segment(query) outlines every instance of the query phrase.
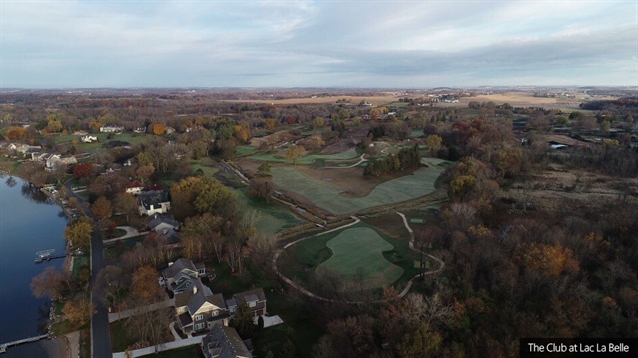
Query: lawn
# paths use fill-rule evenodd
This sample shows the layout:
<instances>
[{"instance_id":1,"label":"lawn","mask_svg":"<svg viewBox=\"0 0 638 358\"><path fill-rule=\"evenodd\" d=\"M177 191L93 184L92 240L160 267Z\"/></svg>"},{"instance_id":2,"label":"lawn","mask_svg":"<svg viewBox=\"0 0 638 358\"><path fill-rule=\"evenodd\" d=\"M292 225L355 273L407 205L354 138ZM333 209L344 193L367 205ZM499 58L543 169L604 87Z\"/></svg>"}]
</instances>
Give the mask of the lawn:
<instances>
[{"instance_id":1,"label":"lawn","mask_svg":"<svg viewBox=\"0 0 638 358\"><path fill-rule=\"evenodd\" d=\"M189 163L192 169L193 175L200 168L205 176L212 176L220 170L215 165L214 167L214 162L211 158L207 157L203 157L197 160L191 160Z\"/></svg>"},{"instance_id":2,"label":"lawn","mask_svg":"<svg viewBox=\"0 0 638 358\"><path fill-rule=\"evenodd\" d=\"M90 260L88 255L85 255L81 256L74 256L73 260L72 279L77 280L79 276L81 268L87 266L85 267L89 267Z\"/></svg>"},{"instance_id":3,"label":"lawn","mask_svg":"<svg viewBox=\"0 0 638 358\"><path fill-rule=\"evenodd\" d=\"M297 226L306 223L306 221L293 214L293 212L278 204L274 203L267 203L264 199L260 198L251 197L248 192L247 188L236 189L235 191L239 200L249 209L257 210L258 216L255 225L258 232L263 233L271 234Z\"/></svg>"},{"instance_id":4,"label":"lawn","mask_svg":"<svg viewBox=\"0 0 638 358\"><path fill-rule=\"evenodd\" d=\"M196 345L192 345L160 352L151 356L154 358L205 358L202 352L199 344L194 344Z\"/></svg>"},{"instance_id":5,"label":"lawn","mask_svg":"<svg viewBox=\"0 0 638 358\"><path fill-rule=\"evenodd\" d=\"M332 256L317 267L314 273L319 275L327 271L337 272L347 281L351 282L362 278L361 286L366 289L381 287L390 285L403 275L404 270L385 259L382 252L394 250L394 246L382 238L375 230L365 227L348 228L335 237L327 242L326 246L333 252Z\"/></svg>"},{"instance_id":6,"label":"lawn","mask_svg":"<svg viewBox=\"0 0 638 358\"><path fill-rule=\"evenodd\" d=\"M412 174L390 180L376 186L367 196L353 198L340 195L344 190L335 184L325 180L321 180L304 175L293 166L285 166L273 171L273 183L286 190L293 192L306 198L316 205L330 212L337 214L345 214L373 207L406 201L429 194L435 190L435 182L444 169L440 166L419 169Z\"/></svg>"},{"instance_id":7,"label":"lawn","mask_svg":"<svg viewBox=\"0 0 638 358\"><path fill-rule=\"evenodd\" d=\"M239 156L247 155L247 154L251 153L257 149L256 147L247 145L241 145L236 147L236 155Z\"/></svg>"}]
</instances>

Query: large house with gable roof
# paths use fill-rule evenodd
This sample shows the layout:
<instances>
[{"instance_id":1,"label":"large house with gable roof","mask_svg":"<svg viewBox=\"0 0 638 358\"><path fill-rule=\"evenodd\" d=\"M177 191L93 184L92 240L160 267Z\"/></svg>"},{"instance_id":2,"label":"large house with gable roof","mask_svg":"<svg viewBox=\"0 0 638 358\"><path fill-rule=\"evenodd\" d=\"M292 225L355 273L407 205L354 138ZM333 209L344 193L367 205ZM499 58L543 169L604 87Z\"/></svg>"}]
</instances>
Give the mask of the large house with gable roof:
<instances>
[{"instance_id":1,"label":"large house with gable roof","mask_svg":"<svg viewBox=\"0 0 638 358\"><path fill-rule=\"evenodd\" d=\"M234 315L239 305L246 303L250 308L253 317L266 314L266 298L263 289L259 288L235 294L231 299L225 300L221 293L215 294L209 288L201 282L200 277L206 273L204 264L196 265L190 260L182 258L163 270L160 283L174 294L175 307L177 320L183 332L187 333L195 333L211 329L215 325L227 326L230 320Z\"/></svg>"}]
</instances>

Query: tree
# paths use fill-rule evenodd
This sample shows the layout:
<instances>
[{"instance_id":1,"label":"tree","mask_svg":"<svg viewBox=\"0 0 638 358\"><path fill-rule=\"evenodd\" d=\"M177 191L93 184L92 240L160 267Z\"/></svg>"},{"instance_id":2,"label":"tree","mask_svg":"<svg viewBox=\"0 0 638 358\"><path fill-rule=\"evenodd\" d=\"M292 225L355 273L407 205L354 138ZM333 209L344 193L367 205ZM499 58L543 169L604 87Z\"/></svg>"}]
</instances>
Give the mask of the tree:
<instances>
[{"instance_id":1,"label":"tree","mask_svg":"<svg viewBox=\"0 0 638 358\"><path fill-rule=\"evenodd\" d=\"M250 308L246 303L242 303L237 309L234 316L230 322L230 326L236 329L240 336L244 339L251 338L255 328Z\"/></svg>"},{"instance_id":2,"label":"tree","mask_svg":"<svg viewBox=\"0 0 638 358\"><path fill-rule=\"evenodd\" d=\"M162 135L164 134L166 130L166 126L164 124L156 123L151 125L151 133L155 134L156 135Z\"/></svg>"},{"instance_id":3,"label":"tree","mask_svg":"<svg viewBox=\"0 0 638 358\"><path fill-rule=\"evenodd\" d=\"M317 150L321 148L325 143L321 136L317 135L312 135L308 140L308 147L313 150Z\"/></svg>"},{"instance_id":4,"label":"tree","mask_svg":"<svg viewBox=\"0 0 638 358\"><path fill-rule=\"evenodd\" d=\"M271 166L269 162L264 162L257 168L258 172L258 175L261 176L270 176Z\"/></svg>"},{"instance_id":5,"label":"tree","mask_svg":"<svg viewBox=\"0 0 638 358\"><path fill-rule=\"evenodd\" d=\"M299 145L293 145L286 150L285 154L285 158L293 162L294 165L296 165L296 160L301 157L305 155L306 155L306 151L304 147Z\"/></svg>"},{"instance_id":6,"label":"tree","mask_svg":"<svg viewBox=\"0 0 638 358\"><path fill-rule=\"evenodd\" d=\"M269 118L264 120L264 123L267 129L270 130L274 129L275 125L276 127L276 123L275 119Z\"/></svg>"},{"instance_id":7,"label":"tree","mask_svg":"<svg viewBox=\"0 0 638 358\"><path fill-rule=\"evenodd\" d=\"M173 208L179 220L199 214L210 213L217 213L222 217L226 219L236 214L236 208L238 204L237 199L233 192L213 178L209 177L188 177L172 185L170 190Z\"/></svg>"},{"instance_id":8,"label":"tree","mask_svg":"<svg viewBox=\"0 0 638 358\"><path fill-rule=\"evenodd\" d=\"M147 165L142 165L137 168L136 173L139 178L140 178L143 184L145 180L148 180L155 171L155 167L152 163Z\"/></svg>"},{"instance_id":9,"label":"tree","mask_svg":"<svg viewBox=\"0 0 638 358\"><path fill-rule=\"evenodd\" d=\"M89 322L92 316L96 311L95 307L91 300L83 294L75 296L72 300L68 301L63 308L62 311L72 325L76 327L80 327Z\"/></svg>"},{"instance_id":10,"label":"tree","mask_svg":"<svg viewBox=\"0 0 638 358\"><path fill-rule=\"evenodd\" d=\"M442 139L440 136L434 134L432 135L428 135L425 139L425 141L427 145L430 150L430 154L433 156L438 152L441 147Z\"/></svg>"},{"instance_id":11,"label":"tree","mask_svg":"<svg viewBox=\"0 0 638 358\"><path fill-rule=\"evenodd\" d=\"M126 216L127 221L129 221L129 217L136 215L138 211L138 207L136 199L134 196L127 193L119 193L116 197L114 201L114 208L116 212L122 214Z\"/></svg>"},{"instance_id":12,"label":"tree","mask_svg":"<svg viewBox=\"0 0 638 358\"><path fill-rule=\"evenodd\" d=\"M401 342L397 346L397 352L400 357L419 358L425 358L437 356L439 352L442 339L441 335L436 332L431 331L428 325L423 322L414 322L405 327L405 333Z\"/></svg>"},{"instance_id":13,"label":"tree","mask_svg":"<svg viewBox=\"0 0 638 358\"><path fill-rule=\"evenodd\" d=\"M325 119L322 117L316 117L313 121L313 128L318 129L316 128L321 128L325 126Z\"/></svg>"},{"instance_id":14,"label":"tree","mask_svg":"<svg viewBox=\"0 0 638 358\"><path fill-rule=\"evenodd\" d=\"M102 288L104 294L102 298L103 302L109 307L114 307L116 308L122 304L125 294L125 292L128 286L126 281L130 276L124 274L123 270L118 266L110 265L101 269L96 279L97 285Z\"/></svg>"},{"instance_id":15,"label":"tree","mask_svg":"<svg viewBox=\"0 0 638 358\"><path fill-rule=\"evenodd\" d=\"M90 177L92 174L93 169L93 165L88 162L84 162L86 163L80 163L75 165L73 171L73 177L76 179L81 179Z\"/></svg>"},{"instance_id":16,"label":"tree","mask_svg":"<svg viewBox=\"0 0 638 358\"><path fill-rule=\"evenodd\" d=\"M136 270L132 276L131 293L136 302L140 304L147 305L151 303L158 302L163 297L164 293L158 283L159 273L153 268L151 266L145 265Z\"/></svg>"},{"instance_id":17,"label":"tree","mask_svg":"<svg viewBox=\"0 0 638 358\"><path fill-rule=\"evenodd\" d=\"M268 180L262 179L253 179L250 183L249 189L251 195L260 197L265 198L266 202L270 202L270 198L274 193L274 189L270 184Z\"/></svg>"},{"instance_id":18,"label":"tree","mask_svg":"<svg viewBox=\"0 0 638 358\"><path fill-rule=\"evenodd\" d=\"M103 196L98 198L92 206L92 212L96 219L101 220L106 219L112 216L112 211L111 202Z\"/></svg>"},{"instance_id":19,"label":"tree","mask_svg":"<svg viewBox=\"0 0 638 358\"><path fill-rule=\"evenodd\" d=\"M49 266L41 273L32 278L31 287L33 295L37 298L48 297L54 300L59 300L62 296L62 291L64 287L61 273L53 266Z\"/></svg>"},{"instance_id":20,"label":"tree","mask_svg":"<svg viewBox=\"0 0 638 358\"><path fill-rule=\"evenodd\" d=\"M90 247L90 243L93 230L93 226L91 220L83 216L82 218L72 221L68 224L65 230L64 237L70 242L72 247L77 248L81 248L87 251Z\"/></svg>"},{"instance_id":21,"label":"tree","mask_svg":"<svg viewBox=\"0 0 638 358\"><path fill-rule=\"evenodd\" d=\"M27 130L25 128L18 126L12 126L14 127L9 127L5 132L5 136L8 140L12 141L16 141L21 140L25 138L27 134Z\"/></svg>"}]
</instances>

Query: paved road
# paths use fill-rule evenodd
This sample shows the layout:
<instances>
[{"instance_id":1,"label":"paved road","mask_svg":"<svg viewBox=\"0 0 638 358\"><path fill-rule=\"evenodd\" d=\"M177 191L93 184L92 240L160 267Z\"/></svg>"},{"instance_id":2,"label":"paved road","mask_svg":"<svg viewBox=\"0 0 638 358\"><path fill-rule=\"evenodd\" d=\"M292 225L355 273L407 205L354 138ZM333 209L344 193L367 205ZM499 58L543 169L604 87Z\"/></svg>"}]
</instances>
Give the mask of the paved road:
<instances>
[{"instance_id":1,"label":"paved road","mask_svg":"<svg viewBox=\"0 0 638 358\"><path fill-rule=\"evenodd\" d=\"M100 271L104 266L104 259L103 255L104 249L102 234L98 224L94 224L91 242L91 280L90 284L91 290L91 299L96 307L96 312L93 316L91 322L91 347L92 357L101 358L112 357L109 327L109 322L107 309L100 299L104 293L96 286L95 281ZM82 199L72 192L71 185L74 180L70 180L65 183L67 194L71 197L75 197L81 203ZM84 206L85 214L95 221L90 209Z\"/></svg>"}]
</instances>

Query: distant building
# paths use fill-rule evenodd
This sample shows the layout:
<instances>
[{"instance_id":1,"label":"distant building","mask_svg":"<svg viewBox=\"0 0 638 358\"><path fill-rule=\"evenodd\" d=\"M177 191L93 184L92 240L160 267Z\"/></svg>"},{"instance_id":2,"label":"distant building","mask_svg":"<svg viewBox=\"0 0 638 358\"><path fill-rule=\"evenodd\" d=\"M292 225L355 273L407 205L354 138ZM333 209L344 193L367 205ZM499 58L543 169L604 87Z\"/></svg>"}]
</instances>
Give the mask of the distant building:
<instances>
[{"instance_id":1,"label":"distant building","mask_svg":"<svg viewBox=\"0 0 638 358\"><path fill-rule=\"evenodd\" d=\"M124 131L124 127L122 126L107 125L107 126L100 127L100 132L107 133L119 133Z\"/></svg>"},{"instance_id":2,"label":"distant building","mask_svg":"<svg viewBox=\"0 0 638 358\"><path fill-rule=\"evenodd\" d=\"M137 195L141 194L144 188L144 186L141 182L137 180L132 180L134 181L131 181L126 185L125 192L132 195Z\"/></svg>"},{"instance_id":3,"label":"distant building","mask_svg":"<svg viewBox=\"0 0 638 358\"><path fill-rule=\"evenodd\" d=\"M99 139L96 136L86 135L82 137L81 136L81 141L85 143L93 143L91 142L96 141Z\"/></svg>"}]
</instances>

